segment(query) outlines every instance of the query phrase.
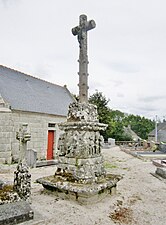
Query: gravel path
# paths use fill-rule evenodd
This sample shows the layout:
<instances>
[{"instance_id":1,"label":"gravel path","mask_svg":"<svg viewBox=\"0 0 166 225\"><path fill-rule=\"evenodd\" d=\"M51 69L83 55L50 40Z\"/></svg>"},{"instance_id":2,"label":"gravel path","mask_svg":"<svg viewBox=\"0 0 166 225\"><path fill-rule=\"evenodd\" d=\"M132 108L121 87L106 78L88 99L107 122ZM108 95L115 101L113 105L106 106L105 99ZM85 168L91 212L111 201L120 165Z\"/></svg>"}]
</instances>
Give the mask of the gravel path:
<instances>
[{"instance_id":1,"label":"gravel path","mask_svg":"<svg viewBox=\"0 0 166 225\"><path fill-rule=\"evenodd\" d=\"M108 149L103 149L103 155L106 160L105 165L108 171L114 174L118 174L123 176L122 180L118 182L116 194L108 197L95 204L81 205L76 202L60 199L53 195L46 193L43 190L42 185L36 183L35 180L40 177L54 174L55 166L44 167L40 168L31 169L32 179L32 202L31 206L35 213L35 217L33 221L22 223L22 225L68 225L100 225L127 224L132 225L136 224L141 225L166 225L166 180L160 180L149 174L155 172L155 167L150 160L141 160L121 151L119 147L116 147ZM0 165L0 179L11 181L13 180L13 170L15 169L15 165L9 166L4 166Z\"/></svg>"}]
</instances>

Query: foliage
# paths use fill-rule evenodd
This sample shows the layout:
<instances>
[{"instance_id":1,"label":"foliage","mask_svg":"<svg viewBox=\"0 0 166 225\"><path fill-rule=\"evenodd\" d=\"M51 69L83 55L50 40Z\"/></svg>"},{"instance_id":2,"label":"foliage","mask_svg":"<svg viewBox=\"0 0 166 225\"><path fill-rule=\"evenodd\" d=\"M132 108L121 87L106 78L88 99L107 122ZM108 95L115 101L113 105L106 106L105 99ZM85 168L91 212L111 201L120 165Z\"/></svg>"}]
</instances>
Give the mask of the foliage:
<instances>
[{"instance_id":1,"label":"foliage","mask_svg":"<svg viewBox=\"0 0 166 225\"><path fill-rule=\"evenodd\" d=\"M148 134L155 128L155 124L154 121L152 121L144 117L142 117L138 115L129 115L123 119L125 120L123 121L125 125L131 125L131 129L140 137L143 139L147 139L148 138Z\"/></svg>"},{"instance_id":2,"label":"foliage","mask_svg":"<svg viewBox=\"0 0 166 225\"><path fill-rule=\"evenodd\" d=\"M0 205L3 204L4 201L10 200L11 196L11 193L13 193L13 186L11 185L6 185L1 189L0 190L0 202L1 204Z\"/></svg>"},{"instance_id":3,"label":"foliage","mask_svg":"<svg viewBox=\"0 0 166 225\"><path fill-rule=\"evenodd\" d=\"M108 125L107 129L105 130L107 131L101 131L101 133L106 141L106 138L107 140L109 136L110 138L111 126L110 119L111 121L110 114L111 110L109 109L108 104L109 100L107 100L105 96L100 92L96 91L96 93L94 93L94 94L90 96L89 101L92 104L96 105L98 110L99 120L100 123L104 123Z\"/></svg>"},{"instance_id":4,"label":"foliage","mask_svg":"<svg viewBox=\"0 0 166 225\"><path fill-rule=\"evenodd\" d=\"M124 125L123 121L125 117L125 114L122 112L118 110L112 110L110 113L111 132L111 134L110 132L111 137L118 141L131 141L132 139L132 138L128 133L127 135L124 131Z\"/></svg>"},{"instance_id":5,"label":"foliage","mask_svg":"<svg viewBox=\"0 0 166 225\"><path fill-rule=\"evenodd\" d=\"M126 114L118 110L112 110L108 107L109 99L107 100L105 96L100 92L96 91L93 95L90 96L89 101L91 103L96 105L98 109L99 118L99 122L103 123L108 124L106 131L101 132L101 133L106 141L109 137L113 138L118 141L128 141L132 140L132 137L124 132L124 126L126 126L130 125L132 130L141 138L143 139L147 139L148 134L154 129L154 121L152 121L144 117L143 117L136 115L131 114L131 115Z\"/></svg>"},{"instance_id":6,"label":"foliage","mask_svg":"<svg viewBox=\"0 0 166 225\"><path fill-rule=\"evenodd\" d=\"M104 95L100 92L96 92L96 93L91 96L90 95L89 102L96 105L98 110L99 118L99 122L103 123L101 122L105 121L106 122L104 123L109 122L109 116L110 110L108 106L109 99L108 101L105 96L102 96Z\"/></svg>"}]
</instances>

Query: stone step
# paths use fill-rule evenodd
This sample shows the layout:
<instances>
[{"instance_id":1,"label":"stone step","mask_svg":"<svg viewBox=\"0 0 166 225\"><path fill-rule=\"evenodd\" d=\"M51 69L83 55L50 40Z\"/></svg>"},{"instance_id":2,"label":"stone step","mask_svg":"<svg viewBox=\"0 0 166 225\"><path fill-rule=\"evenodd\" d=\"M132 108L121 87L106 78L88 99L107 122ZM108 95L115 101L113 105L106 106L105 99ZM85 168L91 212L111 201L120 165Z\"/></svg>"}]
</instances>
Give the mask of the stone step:
<instances>
[{"instance_id":1,"label":"stone step","mask_svg":"<svg viewBox=\"0 0 166 225\"><path fill-rule=\"evenodd\" d=\"M44 160L40 161L37 161L36 163L36 167L50 166L55 165L58 163L58 160Z\"/></svg>"}]
</instances>

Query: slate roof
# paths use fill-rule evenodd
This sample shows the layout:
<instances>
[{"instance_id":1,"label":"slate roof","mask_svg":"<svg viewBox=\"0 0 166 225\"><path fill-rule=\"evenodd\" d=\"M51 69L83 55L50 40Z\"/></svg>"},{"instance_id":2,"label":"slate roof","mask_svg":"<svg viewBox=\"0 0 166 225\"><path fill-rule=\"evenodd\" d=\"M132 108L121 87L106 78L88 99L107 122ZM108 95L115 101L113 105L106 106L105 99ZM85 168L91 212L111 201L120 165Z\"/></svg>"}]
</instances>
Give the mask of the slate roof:
<instances>
[{"instance_id":1,"label":"slate roof","mask_svg":"<svg viewBox=\"0 0 166 225\"><path fill-rule=\"evenodd\" d=\"M163 123L158 123L157 126L157 132L164 131L166 132L166 122L161 122ZM151 131L148 136L155 136L155 129Z\"/></svg>"},{"instance_id":2,"label":"slate roof","mask_svg":"<svg viewBox=\"0 0 166 225\"><path fill-rule=\"evenodd\" d=\"M126 127L124 127L124 130L125 134L130 135L134 141L137 141L139 138L141 141L141 138L132 130L130 126Z\"/></svg>"},{"instance_id":3,"label":"slate roof","mask_svg":"<svg viewBox=\"0 0 166 225\"><path fill-rule=\"evenodd\" d=\"M55 115L66 116L67 114L69 104L74 101L72 96L66 87L59 86L23 73L6 67L0 65L0 94L6 103L9 103L11 109L25 111L43 113L51 114Z\"/></svg>"}]
</instances>

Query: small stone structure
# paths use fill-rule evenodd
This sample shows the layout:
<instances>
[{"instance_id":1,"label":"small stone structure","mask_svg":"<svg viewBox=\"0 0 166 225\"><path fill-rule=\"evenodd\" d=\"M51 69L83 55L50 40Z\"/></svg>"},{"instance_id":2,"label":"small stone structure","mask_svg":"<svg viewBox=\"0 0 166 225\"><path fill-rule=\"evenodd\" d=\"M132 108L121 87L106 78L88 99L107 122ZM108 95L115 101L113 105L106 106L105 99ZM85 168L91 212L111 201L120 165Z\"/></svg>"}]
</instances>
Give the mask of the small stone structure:
<instances>
[{"instance_id":1,"label":"small stone structure","mask_svg":"<svg viewBox=\"0 0 166 225\"><path fill-rule=\"evenodd\" d=\"M14 173L14 190L17 192L21 199L25 200L29 199L31 191L31 174L29 173L29 169L27 165L25 157L27 149L27 141L30 141L31 137L30 133L28 131L28 124L22 124L19 130L19 132L17 132L16 137L19 141L20 143L20 157L17 169Z\"/></svg>"},{"instance_id":2,"label":"small stone structure","mask_svg":"<svg viewBox=\"0 0 166 225\"><path fill-rule=\"evenodd\" d=\"M156 177L161 178L162 178L166 179L166 159L160 159L156 160L152 160L153 164L157 167L155 173L150 173Z\"/></svg>"},{"instance_id":3,"label":"small stone structure","mask_svg":"<svg viewBox=\"0 0 166 225\"><path fill-rule=\"evenodd\" d=\"M166 159L161 159L155 160L157 159L153 160L152 159L153 164L157 167L161 167L166 168Z\"/></svg>"},{"instance_id":4,"label":"small stone structure","mask_svg":"<svg viewBox=\"0 0 166 225\"><path fill-rule=\"evenodd\" d=\"M165 179L166 179L166 168L158 167L157 168L155 172L156 174Z\"/></svg>"},{"instance_id":5,"label":"small stone structure","mask_svg":"<svg viewBox=\"0 0 166 225\"><path fill-rule=\"evenodd\" d=\"M26 159L27 165L31 168L35 168L36 167L37 155L37 151L34 149L27 149L26 154Z\"/></svg>"},{"instance_id":6,"label":"small stone structure","mask_svg":"<svg viewBox=\"0 0 166 225\"><path fill-rule=\"evenodd\" d=\"M115 139L111 138L108 138L108 144L112 147L116 146L115 145Z\"/></svg>"},{"instance_id":7,"label":"small stone structure","mask_svg":"<svg viewBox=\"0 0 166 225\"><path fill-rule=\"evenodd\" d=\"M166 153L166 143L162 142L159 144L159 150L164 153Z\"/></svg>"},{"instance_id":8,"label":"small stone structure","mask_svg":"<svg viewBox=\"0 0 166 225\"><path fill-rule=\"evenodd\" d=\"M30 175L28 167L25 163L19 162L21 163L18 163L17 169L14 173L14 191L16 191L21 199L25 200L29 200L31 192L31 173Z\"/></svg>"},{"instance_id":9,"label":"small stone structure","mask_svg":"<svg viewBox=\"0 0 166 225\"><path fill-rule=\"evenodd\" d=\"M95 23L93 20L87 21L87 15L81 15L79 26L72 29L73 35L77 35L80 49L79 62L79 102L71 103L68 111L67 122L59 124L60 129L63 131L59 139L58 148L58 164L54 176L47 177L38 179L37 182L41 183L47 189L55 190L57 194L61 193L65 194L65 197L69 198L74 196L76 200L80 201L83 203L92 198L97 196L97 200L101 195L101 193L112 193L116 186L116 184L120 178L117 176L106 173L103 163L103 157L101 153L101 145L103 141L103 137L100 135L100 131L106 129L107 125L105 124L99 123L96 105L88 104L88 68L87 45L87 32L95 27Z\"/></svg>"},{"instance_id":10,"label":"small stone structure","mask_svg":"<svg viewBox=\"0 0 166 225\"><path fill-rule=\"evenodd\" d=\"M20 128L19 132L16 134L16 138L20 141L20 159L18 164L17 169L14 173L14 185L10 185L3 183L5 182L0 181L0 206L1 204L0 211L0 225L3 224L15 224L33 219L34 215L34 213L30 206L28 202L24 201L29 199L31 191L31 176L29 172L28 167L26 163L25 156L27 148L27 141L29 141L31 137L31 136L27 129L27 124L23 124Z\"/></svg>"}]
</instances>

